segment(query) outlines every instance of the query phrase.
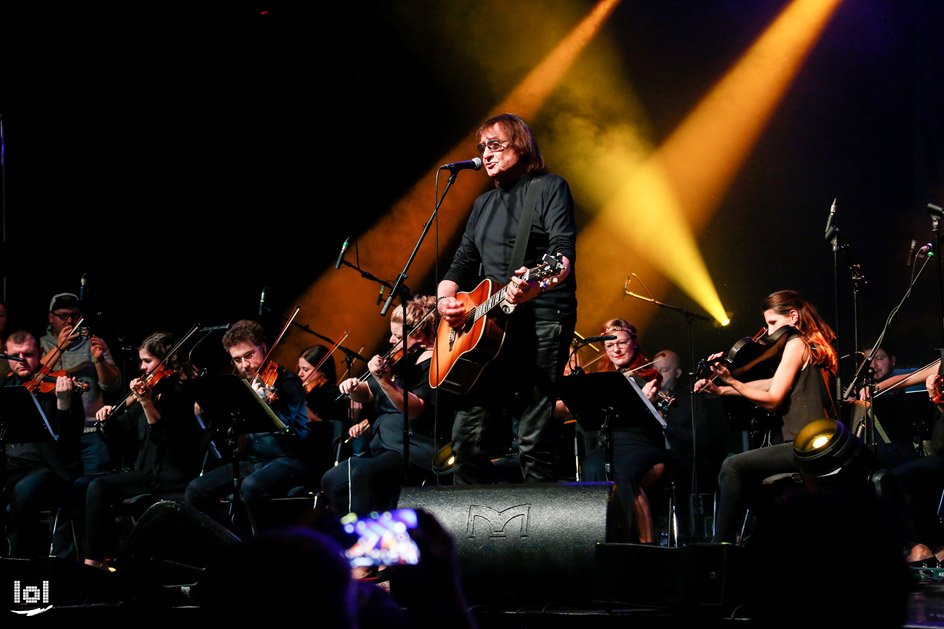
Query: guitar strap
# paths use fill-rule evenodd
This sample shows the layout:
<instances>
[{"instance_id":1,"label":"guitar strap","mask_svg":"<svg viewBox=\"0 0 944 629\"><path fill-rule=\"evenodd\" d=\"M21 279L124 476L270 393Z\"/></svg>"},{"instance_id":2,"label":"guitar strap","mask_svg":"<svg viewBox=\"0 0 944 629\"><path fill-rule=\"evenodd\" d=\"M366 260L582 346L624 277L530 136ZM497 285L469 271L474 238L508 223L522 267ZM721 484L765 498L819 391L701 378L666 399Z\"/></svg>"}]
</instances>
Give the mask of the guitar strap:
<instances>
[{"instance_id":1,"label":"guitar strap","mask_svg":"<svg viewBox=\"0 0 944 629\"><path fill-rule=\"evenodd\" d=\"M543 177L537 176L530 179L523 209L516 236L515 243L510 260L510 265L506 276L510 278L514 271L522 266L534 219L538 212L538 206L537 201L543 188Z\"/></svg>"}]
</instances>

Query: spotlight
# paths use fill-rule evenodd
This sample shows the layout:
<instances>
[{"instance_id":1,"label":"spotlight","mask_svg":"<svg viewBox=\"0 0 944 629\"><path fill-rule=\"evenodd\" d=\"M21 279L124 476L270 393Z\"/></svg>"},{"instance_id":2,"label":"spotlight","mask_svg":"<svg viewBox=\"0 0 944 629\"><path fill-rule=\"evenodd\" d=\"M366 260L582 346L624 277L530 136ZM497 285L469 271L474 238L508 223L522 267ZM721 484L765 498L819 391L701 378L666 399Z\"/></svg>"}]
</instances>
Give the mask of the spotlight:
<instances>
[{"instance_id":1,"label":"spotlight","mask_svg":"<svg viewBox=\"0 0 944 629\"><path fill-rule=\"evenodd\" d=\"M452 472L456 461L455 457L451 449L451 445L447 444L439 450L434 458L432 466L432 470L435 474L440 475L448 474Z\"/></svg>"},{"instance_id":2,"label":"spotlight","mask_svg":"<svg viewBox=\"0 0 944 629\"><path fill-rule=\"evenodd\" d=\"M807 487L812 489L823 488L851 487L865 481L871 481L877 466L874 455L861 440L854 435L841 423L831 419L820 419L809 423L799 432L794 440L794 459Z\"/></svg>"}]
</instances>

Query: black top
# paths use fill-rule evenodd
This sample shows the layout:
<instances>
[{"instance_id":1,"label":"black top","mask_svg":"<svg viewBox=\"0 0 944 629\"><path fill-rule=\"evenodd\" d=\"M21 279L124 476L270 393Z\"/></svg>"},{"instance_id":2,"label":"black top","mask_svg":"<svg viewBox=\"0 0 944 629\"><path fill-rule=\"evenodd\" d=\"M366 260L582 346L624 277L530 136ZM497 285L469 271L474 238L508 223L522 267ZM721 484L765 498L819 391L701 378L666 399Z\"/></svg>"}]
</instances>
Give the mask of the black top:
<instances>
[{"instance_id":1,"label":"black top","mask_svg":"<svg viewBox=\"0 0 944 629\"><path fill-rule=\"evenodd\" d=\"M485 193L476 199L461 242L450 268L443 279L454 281L463 291L474 288L482 274L487 278L505 285L509 280L513 269L509 269L519 223L523 213L529 184L539 178L527 175L507 189L499 187ZM546 175L539 177L543 184L524 259L524 266L534 268L545 253L563 254L575 265L575 226L573 202L568 184L559 176ZM572 269L570 275L551 290L525 303L527 307L534 309L538 318L556 320L576 314L576 280Z\"/></svg>"},{"instance_id":2,"label":"black top","mask_svg":"<svg viewBox=\"0 0 944 629\"><path fill-rule=\"evenodd\" d=\"M814 363L808 363L800 372L790 390L789 395L778 410L778 414L783 418L782 435L784 442L792 441L801 429L812 421L834 416L832 400L828 384L828 378L825 371Z\"/></svg>"},{"instance_id":3,"label":"black top","mask_svg":"<svg viewBox=\"0 0 944 629\"><path fill-rule=\"evenodd\" d=\"M138 448L132 469L153 474L156 487L167 487L185 484L195 476L199 469L200 433L194 414L193 401L182 394L180 382L175 374L169 379L158 382L151 399L162 418L154 424L149 424L140 403L129 405L124 413L102 424L102 439L110 443L129 438Z\"/></svg>"},{"instance_id":4,"label":"black top","mask_svg":"<svg viewBox=\"0 0 944 629\"><path fill-rule=\"evenodd\" d=\"M67 411L58 411L55 393L39 394L34 395L57 437L55 441L45 441L25 443L10 443L6 444L7 466L10 471L31 468L43 468L51 470L68 482L82 475L81 442L85 415L80 392L76 390L73 394L71 408ZM5 379L2 386L21 386L26 382L12 371Z\"/></svg>"},{"instance_id":5,"label":"black top","mask_svg":"<svg viewBox=\"0 0 944 629\"><path fill-rule=\"evenodd\" d=\"M410 460L412 464L428 469L432 468L432 462L438 448L433 438L435 409L433 392L428 383L431 360L427 359L410 369L410 383L408 391L426 402L423 414L411 420ZM383 451L394 451L403 454L403 411L396 408L375 379L371 378L367 383L374 396L373 406L378 416L371 422L372 434L370 445L371 454L375 456ZM436 435L441 445L451 437L451 418L441 411L440 416L441 423ZM399 378L395 378L395 383L402 387L404 382Z\"/></svg>"}]
</instances>

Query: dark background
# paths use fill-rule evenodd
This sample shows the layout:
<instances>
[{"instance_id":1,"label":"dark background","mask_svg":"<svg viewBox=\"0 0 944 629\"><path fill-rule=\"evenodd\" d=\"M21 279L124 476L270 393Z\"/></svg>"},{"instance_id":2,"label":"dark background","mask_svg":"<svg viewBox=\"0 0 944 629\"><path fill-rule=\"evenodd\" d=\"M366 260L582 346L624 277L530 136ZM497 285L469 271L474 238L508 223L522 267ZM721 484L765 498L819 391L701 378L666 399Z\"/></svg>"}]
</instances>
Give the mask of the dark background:
<instances>
[{"instance_id":1,"label":"dark background","mask_svg":"<svg viewBox=\"0 0 944 629\"><path fill-rule=\"evenodd\" d=\"M112 343L133 343L156 328L184 331L194 320L213 325L256 313L262 287L274 312L265 323L276 332L279 315L333 263L343 238L363 232L418 180L430 176L429 166L469 132L544 54L545 17L567 9L578 16L589 11L593 2L534 2L534 21L520 24L521 53L501 79L490 78L436 26L446 9L432 0L401 3L322 3L302 9L291 3L228 3L209 9L170 3L116 7L84 3L54 12L6 2L0 14L0 105L5 131L6 245L1 264L14 326L42 331L51 294L65 290L77 292L83 272L97 328ZM727 329L696 325L698 355L721 349L761 328L760 300L780 287L800 289L835 324L832 255L822 236L830 203L838 196L841 233L868 280L858 300L862 344L878 333L888 312L904 293L909 280L908 253L913 237L920 245L931 239L926 203L944 204L944 56L942 3L931 0L848 0L841 4L698 241L733 326ZM622 70L648 114L653 143L662 141L785 6L784 0L632 0L618 5L599 36L618 49ZM888 342L910 365L928 362L941 341L937 269L929 267L889 333ZM659 313L646 325L642 339L650 354L667 346L686 352L685 325L672 313ZM852 350L851 290L846 260L840 263L842 353ZM462 10L496 23L496 37L509 37L500 3L486 2ZM701 311L684 293L671 287L656 297ZM581 321L577 329L592 335L600 321ZM539 114L532 122L539 141L547 123ZM629 318L650 306L627 305ZM473 47L487 51L494 42L487 37ZM579 217L593 213L576 198ZM408 251L390 251L388 255L405 261ZM433 290L433 277L415 288Z\"/></svg>"}]
</instances>

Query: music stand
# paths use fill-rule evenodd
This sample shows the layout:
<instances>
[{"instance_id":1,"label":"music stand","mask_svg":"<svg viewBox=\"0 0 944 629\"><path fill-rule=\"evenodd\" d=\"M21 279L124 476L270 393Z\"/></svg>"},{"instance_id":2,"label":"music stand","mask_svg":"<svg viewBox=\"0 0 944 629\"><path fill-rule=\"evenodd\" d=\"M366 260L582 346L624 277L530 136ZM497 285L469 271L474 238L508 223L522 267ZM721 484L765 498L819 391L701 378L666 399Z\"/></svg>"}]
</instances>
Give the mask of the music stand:
<instances>
[{"instance_id":1,"label":"music stand","mask_svg":"<svg viewBox=\"0 0 944 629\"><path fill-rule=\"evenodd\" d=\"M0 387L0 491L7 486L7 461L6 444L11 443L21 443L51 441L56 441L58 438L34 395L24 386ZM5 509L0 517L5 521Z\"/></svg>"},{"instance_id":2,"label":"music stand","mask_svg":"<svg viewBox=\"0 0 944 629\"><path fill-rule=\"evenodd\" d=\"M245 379L232 375L208 376L185 382L184 386L204 411L214 426L220 430L224 430L230 444L233 481L233 514L237 513L241 502L240 490L241 480L239 469L239 450L238 437L246 434L276 432L289 433L290 429L259 396Z\"/></svg>"},{"instance_id":3,"label":"music stand","mask_svg":"<svg viewBox=\"0 0 944 629\"><path fill-rule=\"evenodd\" d=\"M618 428L640 427L647 432L657 430L661 433L667 426L660 413L644 394L637 383L619 372L610 372L570 375L561 380L561 398L585 430L599 430L605 449L605 471L607 480L612 480L613 451L612 430Z\"/></svg>"}]
</instances>

